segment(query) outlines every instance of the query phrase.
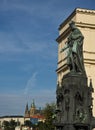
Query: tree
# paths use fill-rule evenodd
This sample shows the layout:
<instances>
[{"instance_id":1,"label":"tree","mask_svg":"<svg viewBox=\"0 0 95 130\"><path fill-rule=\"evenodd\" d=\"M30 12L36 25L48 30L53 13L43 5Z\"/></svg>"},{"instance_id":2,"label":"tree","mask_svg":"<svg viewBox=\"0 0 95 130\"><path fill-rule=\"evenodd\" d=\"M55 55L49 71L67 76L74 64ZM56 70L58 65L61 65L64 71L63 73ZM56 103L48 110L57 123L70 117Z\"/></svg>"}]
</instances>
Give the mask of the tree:
<instances>
[{"instance_id":1,"label":"tree","mask_svg":"<svg viewBox=\"0 0 95 130\"><path fill-rule=\"evenodd\" d=\"M15 128L17 124L15 121L16 120L12 120L9 122L10 126L10 130L15 130Z\"/></svg>"},{"instance_id":2,"label":"tree","mask_svg":"<svg viewBox=\"0 0 95 130\"><path fill-rule=\"evenodd\" d=\"M9 121L3 121L3 124L4 130L15 130L15 128L17 124L18 123L14 121L16 120L10 120L12 121L7 122Z\"/></svg>"},{"instance_id":3,"label":"tree","mask_svg":"<svg viewBox=\"0 0 95 130\"><path fill-rule=\"evenodd\" d=\"M24 123L25 126L32 127L32 122L28 120L27 119Z\"/></svg>"},{"instance_id":4,"label":"tree","mask_svg":"<svg viewBox=\"0 0 95 130\"><path fill-rule=\"evenodd\" d=\"M9 130L10 126L8 121L3 121L2 127L3 125L4 129L5 130Z\"/></svg>"},{"instance_id":5,"label":"tree","mask_svg":"<svg viewBox=\"0 0 95 130\"><path fill-rule=\"evenodd\" d=\"M44 122L38 122L38 126L37 124L38 130L47 130L45 128L46 126Z\"/></svg>"},{"instance_id":6,"label":"tree","mask_svg":"<svg viewBox=\"0 0 95 130\"><path fill-rule=\"evenodd\" d=\"M45 128L46 126L45 130L54 130L53 120L52 116L54 115L54 110L55 112L56 107L55 103L50 103L52 104L46 104L46 106L43 111L44 112L45 120Z\"/></svg>"}]
</instances>

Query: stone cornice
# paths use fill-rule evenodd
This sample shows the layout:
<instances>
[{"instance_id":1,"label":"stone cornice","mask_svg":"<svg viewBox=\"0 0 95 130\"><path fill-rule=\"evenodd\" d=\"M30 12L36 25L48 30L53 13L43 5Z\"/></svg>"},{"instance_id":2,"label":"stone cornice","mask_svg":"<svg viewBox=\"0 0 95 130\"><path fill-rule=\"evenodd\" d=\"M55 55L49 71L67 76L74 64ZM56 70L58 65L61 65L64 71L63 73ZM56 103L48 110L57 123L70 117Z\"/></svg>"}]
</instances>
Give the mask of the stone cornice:
<instances>
[{"instance_id":1,"label":"stone cornice","mask_svg":"<svg viewBox=\"0 0 95 130\"><path fill-rule=\"evenodd\" d=\"M84 63L93 64L95 64L95 59L89 59L85 58L84 61Z\"/></svg>"},{"instance_id":2,"label":"stone cornice","mask_svg":"<svg viewBox=\"0 0 95 130\"><path fill-rule=\"evenodd\" d=\"M84 61L93 62L95 62L95 59L90 59L84 58ZM63 62L66 58L65 58L61 60L56 64L59 64ZM95 53L94 52L94 54L95 54ZM64 66L64 65L63 64L63 66Z\"/></svg>"},{"instance_id":3,"label":"stone cornice","mask_svg":"<svg viewBox=\"0 0 95 130\"><path fill-rule=\"evenodd\" d=\"M77 7L76 12L79 12L89 14L94 14L95 16L95 10L91 9L88 9L78 8Z\"/></svg>"},{"instance_id":4,"label":"stone cornice","mask_svg":"<svg viewBox=\"0 0 95 130\"><path fill-rule=\"evenodd\" d=\"M68 28L55 40L59 43L62 41L60 40L64 40L64 39L68 34L70 32L70 28Z\"/></svg>"},{"instance_id":5,"label":"stone cornice","mask_svg":"<svg viewBox=\"0 0 95 130\"><path fill-rule=\"evenodd\" d=\"M56 70L57 73L63 72L67 70L68 70L68 68L66 64L63 65Z\"/></svg>"},{"instance_id":6,"label":"stone cornice","mask_svg":"<svg viewBox=\"0 0 95 130\"><path fill-rule=\"evenodd\" d=\"M67 21L69 21L73 18L76 13L76 8L69 16L68 18L59 25L59 29L60 31L63 27L64 26L69 22Z\"/></svg>"},{"instance_id":7,"label":"stone cornice","mask_svg":"<svg viewBox=\"0 0 95 130\"><path fill-rule=\"evenodd\" d=\"M75 10L69 15L67 19L60 24L59 29L60 30L74 17L76 13L82 13L95 15L95 10L92 10L80 8L75 8L77 9L73 9Z\"/></svg>"},{"instance_id":8,"label":"stone cornice","mask_svg":"<svg viewBox=\"0 0 95 130\"><path fill-rule=\"evenodd\" d=\"M82 52L90 54L95 54L95 52L85 51L85 50Z\"/></svg>"},{"instance_id":9,"label":"stone cornice","mask_svg":"<svg viewBox=\"0 0 95 130\"><path fill-rule=\"evenodd\" d=\"M76 22L77 27L88 28L95 29L95 24L91 24L80 22Z\"/></svg>"}]
</instances>

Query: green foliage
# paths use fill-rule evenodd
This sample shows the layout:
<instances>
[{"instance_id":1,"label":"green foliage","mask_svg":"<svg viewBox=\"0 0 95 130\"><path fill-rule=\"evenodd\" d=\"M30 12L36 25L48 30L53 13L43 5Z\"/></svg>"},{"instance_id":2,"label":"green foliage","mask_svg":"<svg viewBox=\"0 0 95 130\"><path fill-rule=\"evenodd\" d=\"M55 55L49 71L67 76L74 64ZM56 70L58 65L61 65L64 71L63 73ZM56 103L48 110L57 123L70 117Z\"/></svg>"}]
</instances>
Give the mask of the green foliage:
<instances>
[{"instance_id":1,"label":"green foliage","mask_svg":"<svg viewBox=\"0 0 95 130\"><path fill-rule=\"evenodd\" d=\"M40 122L39 121L37 128L38 126L38 130L46 130L45 127L46 127L45 124L46 123Z\"/></svg>"},{"instance_id":2,"label":"green foliage","mask_svg":"<svg viewBox=\"0 0 95 130\"><path fill-rule=\"evenodd\" d=\"M10 122L6 121L3 122L4 130L15 130L15 128L17 124L18 123L13 120L9 121Z\"/></svg>"},{"instance_id":3,"label":"green foliage","mask_svg":"<svg viewBox=\"0 0 95 130\"><path fill-rule=\"evenodd\" d=\"M43 111L44 111L44 115L46 120L45 121L45 128L46 126L45 130L54 130L53 122L53 118L51 117L53 117L56 106L55 103L50 103L52 104L46 104L46 106Z\"/></svg>"},{"instance_id":4,"label":"green foliage","mask_svg":"<svg viewBox=\"0 0 95 130\"><path fill-rule=\"evenodd\" d=\"M55 114L54 113L56 107L55 103L48 104L48 102L43 110L43 113L45 117L45 122L38 122L38 125L34 127L38 128L36 129L39 130L54 130L54 127L52 121L53 123L53 118L51 117Z\"/></svg>"},{"instance_id":5,"label":"green foliage","mask_svg":"<svg viewBox=\"0 0 95 130\"><path fill-rule=\"evenodd\" d=\"M8 123L10 123L10 130L14 130L17 124L14 120L12 120Z\"/></svg>"},{"instance_id":6,"label":"green foliage","mask_svg":"<svg viewBox=\"0 0 95 130\"><path fill-rule=\"evenodd\" d=\"M3 121L4 130L9 130L10 126L9 127L9 122L7 121Z\"/></svg>"},{"instance_id":7,"label":"green foliage","mask_svg":"<svg viewBox=\"0 0 95 130\"><path fill-rule=\"evenodd\" d=\"M24 123L25 126L31 127L32 126L32 122L28 120L27 119Z\"/></svg>"}]
</instances>

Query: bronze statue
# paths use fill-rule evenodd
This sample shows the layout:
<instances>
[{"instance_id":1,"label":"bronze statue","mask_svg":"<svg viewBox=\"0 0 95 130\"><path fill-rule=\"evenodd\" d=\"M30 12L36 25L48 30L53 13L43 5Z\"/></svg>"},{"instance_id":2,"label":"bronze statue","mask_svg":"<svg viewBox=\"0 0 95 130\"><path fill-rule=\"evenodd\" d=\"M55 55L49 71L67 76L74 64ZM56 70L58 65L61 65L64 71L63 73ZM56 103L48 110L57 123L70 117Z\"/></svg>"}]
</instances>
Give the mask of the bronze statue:
<instances>
[{"instance_id":1,"label":"bronze statue","mask_svg":"<svg viewBox=\"0 0 95 130\"><path fill-rule=\"evenodd\" d=\"M68 48L69 50L67 56L67 64L70 69L70 71L77 72L83 72L81 73L85 72L84 68L83 59L83 41L84 37L80 31L76 26L74 22L72 21L69 25L71 29L71 32L68 38L67 43L67 47L62 49L61 52Z\"/></svg>"},{"instance_id":2,"label":"bronze statue","mask_svg":"<svg viewBox=\"0 0 95 130\"><path fill-rule=\"evenodd\" d=\"M83 40L84 38L82 34L78 28L76 26L74 22L71 22L69 25L71 29L71 32L68 38L67 43L67 47L63 48L61 51L61 52L68 48L67 53L67 57L64 58L67 58L67 64L70 70L70 72L63 75L61 82L61 87L58 82L57 88L56 95L56 103L57 107L56 112L56 117L54 120L54 124L56 128L56 130L93 130L91 129L95 128L95 117L93 117L92 108L93 110L93 103L92 92L94 91L93 88L92 82L90 79L90 84L88 87L88 82L86 74L84 67L83 56Z\"/></svg>"}]
</instances>

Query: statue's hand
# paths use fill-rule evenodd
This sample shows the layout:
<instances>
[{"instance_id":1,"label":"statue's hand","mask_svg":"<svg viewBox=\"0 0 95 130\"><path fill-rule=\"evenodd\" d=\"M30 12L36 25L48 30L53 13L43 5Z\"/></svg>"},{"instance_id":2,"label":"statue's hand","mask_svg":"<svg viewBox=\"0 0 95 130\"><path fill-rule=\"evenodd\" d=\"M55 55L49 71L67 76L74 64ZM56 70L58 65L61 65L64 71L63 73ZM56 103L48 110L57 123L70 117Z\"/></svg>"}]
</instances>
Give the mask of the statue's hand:
<instances>
[{"instance_id":1,"label":"statue's hand","mask_svg":"<svg viewBox=\"0 0 95 130\"><path fill-rule=\"evenodd\" d=\"M61 53L67 49L68 48L70 47L68 46L66 47L62 49L61 49L60 53Z\"/></svg>"},{"instance_id":2,"label":"statue's hand","mask_svg":"<svg viewBox=\"0 0 95 130\"><path fill-rule=\"evenodd\" d=\"M60 53L64 52L63 51L63 49L61 49Z\"/></svg>"}]
</instances>

